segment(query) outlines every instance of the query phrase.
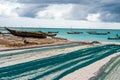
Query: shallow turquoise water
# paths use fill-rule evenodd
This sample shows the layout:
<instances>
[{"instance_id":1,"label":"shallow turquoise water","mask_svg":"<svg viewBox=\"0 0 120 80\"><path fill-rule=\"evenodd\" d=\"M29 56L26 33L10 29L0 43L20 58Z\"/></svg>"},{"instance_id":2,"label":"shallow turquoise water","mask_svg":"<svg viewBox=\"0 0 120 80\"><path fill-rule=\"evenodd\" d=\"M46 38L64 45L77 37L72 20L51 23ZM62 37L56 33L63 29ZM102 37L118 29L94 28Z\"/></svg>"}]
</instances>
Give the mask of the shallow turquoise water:
<instances>
[{"instance_id":1,"label":"shallow turquoise water","mask_svg":"<svg viewBox=\"0 0 120 80\"><path fill-rule=\"evenodd\" d=\"M119 36L120 34L120 30L104 30L96 29L92 30L86 29L73 29L72 31L79 31L84 33L82 34L69 34L65 33L71 31L71 29L61 28L10 28L13 29L21 30L30 31L42 31L46 32L51 31L56 32L54 31L59 31L58 35L56 36L59 37L66 38L70 40L76 40L91 41L98 41L113 42L120 42L120 40L107 40L108 37L115 37L117 33ZM85 33L89 31L93 31L102 32L111 32L111 34L105 35L91 35L87 33Z\"/></svg>"}]
</instances>

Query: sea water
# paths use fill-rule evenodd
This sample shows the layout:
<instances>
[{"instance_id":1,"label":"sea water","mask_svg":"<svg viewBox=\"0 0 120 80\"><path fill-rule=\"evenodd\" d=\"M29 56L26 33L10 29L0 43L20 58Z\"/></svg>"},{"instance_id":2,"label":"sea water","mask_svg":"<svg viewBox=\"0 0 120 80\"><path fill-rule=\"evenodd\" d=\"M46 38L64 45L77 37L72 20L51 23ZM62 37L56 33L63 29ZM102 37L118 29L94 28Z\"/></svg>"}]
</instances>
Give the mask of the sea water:
<instances>
[{"instance_id":1,"label":"sea water","mask_svg":"<svg viewBox=\"0 0 120 80\"><path fill-rule=\"evenodd\" d=\"M68 34L66 33L71 31L71 29L69 28L22 28L24 27L20 28L21 27L17 28L19 27L13 27L15 28L10 28L13 29L17 30L30 31L37 31L50 32L48 31L52 32L56 32L59 31L59 33L57 33L57 37L65 38L69 40L74 40L89 41L93 41L108 42L120 42L120 40L110 40L106 39L109 37L113 38L116 37L116 34L120 35L120 30L105 29L91 29L93 30L87 29L72 29L72 31L78 32L76 31L81 32L83 32L83 34ZM103 31L103 33L110 32L110 34L106 35L93 35L86 33L89 31L94 31L102 33Z\"/></svg>"}]
</instances>

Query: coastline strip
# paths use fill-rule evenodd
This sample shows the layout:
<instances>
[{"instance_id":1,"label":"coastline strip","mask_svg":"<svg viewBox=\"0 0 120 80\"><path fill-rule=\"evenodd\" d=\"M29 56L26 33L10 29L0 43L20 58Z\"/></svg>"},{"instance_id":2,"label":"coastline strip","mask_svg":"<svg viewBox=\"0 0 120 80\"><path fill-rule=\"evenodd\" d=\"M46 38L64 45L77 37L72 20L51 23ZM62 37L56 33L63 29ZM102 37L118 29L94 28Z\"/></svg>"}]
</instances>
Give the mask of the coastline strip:
<instances>
[{"instance_id":1,"label":"coastline strip","mask_svg":"<svg viewBox=\"0 0 120 80\"><path fill-rule=\"evenodd\" d=\"M5 49L1 49L0 52L7 51L19 50L26 49L30 49L39 48L48 47L59 46L72 44L76 43L81 44L81 42L67 42L69 43L64 43L56 44L52 44L39 46L34 46L21 48L13 48Z\"/></svg>"}]
</instances>

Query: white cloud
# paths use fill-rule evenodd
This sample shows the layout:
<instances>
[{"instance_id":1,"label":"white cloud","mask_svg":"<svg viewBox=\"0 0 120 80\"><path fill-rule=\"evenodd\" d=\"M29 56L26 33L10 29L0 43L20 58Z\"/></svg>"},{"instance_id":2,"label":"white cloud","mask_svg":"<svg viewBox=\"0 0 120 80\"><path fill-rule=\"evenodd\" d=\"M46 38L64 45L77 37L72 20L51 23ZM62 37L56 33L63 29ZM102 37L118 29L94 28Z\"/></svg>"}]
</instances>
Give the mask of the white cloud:
<instances>
[{"instance_id":1,"label":"white cloud","mask_svg":"<svg viewBox=\"0 0 120 80\"><path fill-rule=\"evenodd\" d=\"M100 28L104 29L105 28L110 29L114 29L114 28L118 29L120 24L120 23L106 23L102 22L102 20L107 21L117 20L120 19L115 17L117 17L116 14L109 13L109 11L116 9L115 11L118 11L117 7L115 9L114 7L108 8L105 6L104 6L100 8L98 5L98 4L93 5L91 4L86 5L78 4L63 4L65 3L59 4L45 4L37 3L39 4L25 3L20 3L15 1L17 0L0 0L0 25L2 26L6 25L11 26L26 26L31 27L35 26L52 27L56 28L57 27L62 27L69 28L72 26L76 28ZM103 12L99 11L102 10ZM105 9L103 8L106 7ZM110 0L112 1L114 0ZM114 4L113 6L115 6ZM107 1L106 2L107 4ZM103 18L105 19L102 19Z\"/></svg>"},{"instance_id":2,"label":"white cloud","mask_svg":"<svg viewBox=\"0 0 120 80\"><path fill-rule=\"evenodd\" d=\"M65 19L69 17L70 15L70 13L74 5L70 4L64 5L66 4L59 4L61 5L53 4L55 5L50 5L43 10L38 12L36 17L38 18L51 19Z\"/></svg>"},{"instance_id":3,"label":"white cloud","mask_svg":"<svg viewBox=\"0 0 120 80\"><path fill-rule=\"evenodd\" d=\"M91 28L98 29L120 29L119 24L120 26L120 23L110 23L98 22L84 21L70 20L60 20L46 19L38 19L21 17L15 17L11 18L0 18L0 25L2 26L6 26L19 27L23 26L24 27L38 27L40 26L44 28L70 28L71 26L75 28L88 28L86 29L90 28L93 29Z\"/></svg>"},{"instance_id":4,"label":"white cloud","mask_svg":"<svg viewBox=\"0 0 120 80\"><path fill-rule=\"evenodd\" d=\"M99 16L100 18L100 14L98 13L96 14L88 14L87 19L89 21L100 21Z\"/></svg>"},{"instance_id":5,"label":"white cloud","mask_svg":"<svg viewBox=\"0 0 120 80\"><path fill-rule=\"evenodd\" d=\"M2 1L4 0L0 1L0 16L5 17L18 17L19 16L17 12L16 13L17 7L18 9L21 5L20 4L8 1Z\"/></svg>"}]
</instances>

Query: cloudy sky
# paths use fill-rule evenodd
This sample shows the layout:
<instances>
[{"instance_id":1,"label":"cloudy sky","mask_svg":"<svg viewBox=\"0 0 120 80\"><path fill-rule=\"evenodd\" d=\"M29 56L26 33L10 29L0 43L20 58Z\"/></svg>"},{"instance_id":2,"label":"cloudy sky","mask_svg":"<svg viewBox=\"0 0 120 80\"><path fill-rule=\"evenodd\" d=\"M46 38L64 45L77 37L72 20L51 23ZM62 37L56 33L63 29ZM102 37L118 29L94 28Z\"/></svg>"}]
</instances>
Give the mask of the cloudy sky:
<instances>
[{"instance_id":1,"label":"cloudy sky","mask_svg":"<svg viewBox=\"0 0 120 80\"><path fill-rule=\"evenodd\" d=\"M81 28L102 28L111 29L113 28L120 29L120 0L0 0L0 26L16 26L35 27L58 27L56 28L63 27L68 28L72 26L72 27Z\"/></svg>"}]
</instances>

